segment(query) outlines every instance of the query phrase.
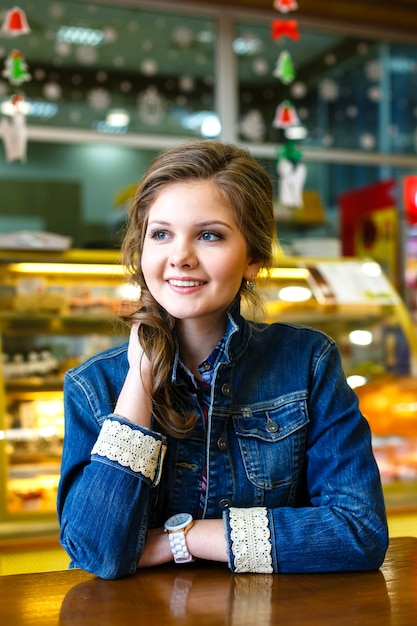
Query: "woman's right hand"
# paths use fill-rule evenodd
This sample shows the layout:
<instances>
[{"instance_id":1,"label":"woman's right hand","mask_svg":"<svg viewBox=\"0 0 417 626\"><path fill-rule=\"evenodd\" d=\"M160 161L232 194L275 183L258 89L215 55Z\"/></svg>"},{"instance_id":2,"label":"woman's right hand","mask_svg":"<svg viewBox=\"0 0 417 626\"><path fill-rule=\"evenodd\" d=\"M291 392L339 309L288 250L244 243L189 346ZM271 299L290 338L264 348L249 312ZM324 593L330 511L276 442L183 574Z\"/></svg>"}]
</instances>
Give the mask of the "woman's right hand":
<instances>
[{"instance_id":1,"label":"woman's right hand","mask_svg":"<svg viewBox=\"0 0 417 626\"><path fill-rule=\"evenodd\" d=\"M129 368L115 408L115 413L136 424L146 427L150 426L152 410L152 403L149 395L149 391L151 387L151 364L140 343L138 336L138 323L134 323L131 328L129 340L127 358L128 358Z\"/></svg>"}]
</instances>

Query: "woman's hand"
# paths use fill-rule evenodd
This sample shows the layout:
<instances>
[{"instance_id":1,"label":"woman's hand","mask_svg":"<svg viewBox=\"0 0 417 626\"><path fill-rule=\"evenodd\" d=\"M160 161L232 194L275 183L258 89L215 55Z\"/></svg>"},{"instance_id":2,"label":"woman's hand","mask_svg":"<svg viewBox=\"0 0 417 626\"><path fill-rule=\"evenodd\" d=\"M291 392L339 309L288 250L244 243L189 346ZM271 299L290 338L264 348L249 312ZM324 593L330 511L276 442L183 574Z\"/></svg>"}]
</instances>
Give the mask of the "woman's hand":
<instances>
[{"instance_id":1,"label":"woman's hand","mask_svg":"<svg viewBox=\"0 0 417 626\"><path fill-rule=\"evenodd\" d=\"M143 568L167 563L173 560L172 552L170 548L168 534L164 532L163 528L158 528L148 530L147 540L139 561L139 568Z\"/></svg>"},{"instance_id":2,"label":"woman's hand","mask_svg":"<svg viewBox=\"0 0 417 626\"><path fill-rule=\"evenodd\" d=\"M224 531L224 525L222 519L211 519L209 520L196 520L194 524L187 534L187 546L190 553L197 558L221 562L228 562L227 547ZM173 560L169 542L168 534L164 532L162 528L149 530L145 546L139 561L139 568L154 566L169 562Z\"/></svg>"},{"instance_id":3,"label":"woman's hand","mask_svg":"<svg viewBox=\"0 0 417 626\"><path fill-rule=\"evenodd\" d=\"M152 403L148 392L151 386L150 383L151 367L149 359L145 354L138 338L138 323L132 325L130 333L128 348L128 358L129 368L126 378L115 407L115 413L134 423L146 427L150 426L152 411Z\"/></svg>"}]
</instances>

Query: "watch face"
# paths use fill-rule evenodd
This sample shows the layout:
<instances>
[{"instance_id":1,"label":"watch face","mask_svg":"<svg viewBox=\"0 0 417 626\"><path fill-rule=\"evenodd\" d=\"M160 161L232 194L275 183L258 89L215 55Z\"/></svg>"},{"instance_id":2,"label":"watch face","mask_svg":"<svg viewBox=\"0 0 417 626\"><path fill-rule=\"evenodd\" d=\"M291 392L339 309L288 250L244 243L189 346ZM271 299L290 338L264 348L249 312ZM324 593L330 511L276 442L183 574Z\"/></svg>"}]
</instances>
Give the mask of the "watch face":
<instances>
[{"instance_id":1,"label":"watch face","mask_svg":"<svg viewBox=\"0 0 417 626\"><path fill-rule=\"evenodd\" d=\"M174 530L182 528L189 524L192 520L192 516L187 513L181 513L171 516L166 522L164 527L168 530Z\"/></svg>"}]
</instances>

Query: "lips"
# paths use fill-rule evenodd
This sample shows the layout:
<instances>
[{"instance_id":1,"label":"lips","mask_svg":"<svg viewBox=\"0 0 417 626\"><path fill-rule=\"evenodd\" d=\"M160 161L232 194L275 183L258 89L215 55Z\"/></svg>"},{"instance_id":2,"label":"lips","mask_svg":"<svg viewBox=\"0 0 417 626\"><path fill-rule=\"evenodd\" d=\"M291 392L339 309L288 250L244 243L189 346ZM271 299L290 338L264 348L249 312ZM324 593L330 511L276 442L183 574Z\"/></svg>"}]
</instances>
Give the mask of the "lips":
<instances>
[{"instance_id":1,"label":"lips","mask_svg":"<svg viewBox=\"0 0 417 626\"><path fill-rule=\"evenodd\" d=\"M190 287L197 287L204 284L204 281L188 280L171 279L168 281L170 285L177 287L189 288Z\"/></svg>"}]
</instances>

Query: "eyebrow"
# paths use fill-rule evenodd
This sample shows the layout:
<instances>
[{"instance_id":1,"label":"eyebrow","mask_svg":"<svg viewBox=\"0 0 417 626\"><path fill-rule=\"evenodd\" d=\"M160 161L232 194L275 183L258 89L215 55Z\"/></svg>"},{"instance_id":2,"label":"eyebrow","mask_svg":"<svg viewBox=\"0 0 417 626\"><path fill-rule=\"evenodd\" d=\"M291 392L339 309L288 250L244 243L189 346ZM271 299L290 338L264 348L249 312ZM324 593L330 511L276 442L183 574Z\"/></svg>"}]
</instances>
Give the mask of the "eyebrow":
<instances>
[{"instance_id":1,"label":"eyebrow","mask_svg":"<svg viewBox=\"0 0 417 626\"><path fill-rule=\"evenodd\" d=\"M207 228L211 226L223 226L231 230L231 226L228 224L220 220L209 220L205 221L194 224L196 228ZM148 226L156 225L163 226L170 226L173 224L167 221L161 220L152 220L154 221L148 222Z\"/></svg>"}]
</instances>

